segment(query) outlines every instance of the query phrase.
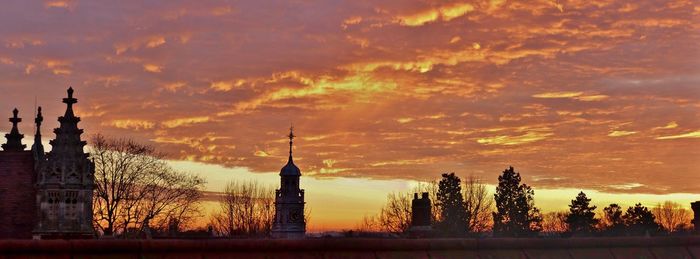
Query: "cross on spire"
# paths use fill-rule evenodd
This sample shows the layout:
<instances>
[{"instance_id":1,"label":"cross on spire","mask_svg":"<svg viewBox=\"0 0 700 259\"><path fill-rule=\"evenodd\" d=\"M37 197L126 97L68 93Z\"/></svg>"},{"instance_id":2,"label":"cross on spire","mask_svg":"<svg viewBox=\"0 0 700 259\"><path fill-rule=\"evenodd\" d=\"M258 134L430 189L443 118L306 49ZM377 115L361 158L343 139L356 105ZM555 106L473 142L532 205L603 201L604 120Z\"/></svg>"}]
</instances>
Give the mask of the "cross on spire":
<instances>
[{"instance_id":1,"label":"cross on spire","mask_svg":"<svg viewBox=\"0 0 700 259\"><path fill-rule=\"evenodd\" d=\"M74 117L73 108L73 104L77 103L77 99L72 97L74 96L73 95L74 91L72 87L68 87L70 88L67 90L68 97L67 98L63 98L63 103L67 104L67 108L66 112L65 117Z\"/></svg>"},{"instance_id":2,"label":"cross on spire","mask_svg":"<svg viewBox=\"0 0 700 259\"><path fill-rule=\"evenodd\" d=\"M18 123L22 121L22 119L20 118L18 118L18 112L19 112L17 108L16 107L13 111L13 117L8 120L13 123L13 131L17 131L17 129Z\"/></svg>"}]
</instances>

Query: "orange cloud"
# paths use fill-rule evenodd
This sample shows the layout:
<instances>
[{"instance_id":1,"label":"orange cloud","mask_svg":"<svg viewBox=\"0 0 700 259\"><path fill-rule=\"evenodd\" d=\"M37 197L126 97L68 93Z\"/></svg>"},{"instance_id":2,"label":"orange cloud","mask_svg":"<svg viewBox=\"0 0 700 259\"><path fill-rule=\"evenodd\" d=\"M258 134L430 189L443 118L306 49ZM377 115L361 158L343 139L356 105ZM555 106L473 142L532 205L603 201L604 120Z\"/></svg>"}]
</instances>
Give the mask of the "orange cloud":
<instances>
[{"instance_id":1,"label":"orange cloud","mask_svg":"<svg viewBox=\"0 0 700 259\"><path fill-rule=\"evenodd\" d=\"M143 67L144 71L150 72L153 73L158 73L162 72L163 67L158 65L152 64L144 64Z\"/></svg>"},{"instance_id":2,"label":"orange cloud","mask_svg":"<svg viewBox=\"0 0 700 259\"><path fill-rule=\"evenodd\" d=\"M470 4L466 3L456 3L450 5L442 6L421 11L413 15L401 16L397 18L401 25L410 26L421 26L427 23L433 22L439 19L443 21L449 21L462 16L474 10L474 6Z\"/></svg>"},{"instance_id":3,"label":"orange cloud","mask_svg":"<svg viewBox=\"0 0 700 259\"><path fill-rule=\"evenodd\" d=\"M105 122L101 124L103 125L112 126L117 128L124 129L141 130L146 129L150 129L154 128L155 124L155 123L150 121L144 120L122 119L120 120L113 120L109 122Z\"/></svg>"},{"instance_id":4,"label":"orange cloud","mask_svg":"<svg viewBox=\"0 0 700 259\"><path fill-rule=\"evenodd\" d=\"M174 119L165 121L161 123L164 127L169 128L174 128L184 126L186 126L199 123L209 122L211 120L209 116L201 116L197 117L191 117Z\"/></svg>"},{"instance_id":5,"label":"orange cloud","mask_svg":"<svg viewBox=\"0 0 700 259\"><path fill-rule=\"evenodd\" d=\"M531 95L535 98L551 99L568 98L583 101L598 101L606 99L610 97L606 95L595 94L589 95L585 95L584 92L574 92L565 91L561 92L548 92Z\"/></svg>"},{"instance_id":6,"label":"orange cloud","mask_svg":"<svg viewBox=\"0 0 700 259\"><path fill-rule=\"evenodd\" d=\"M620 137L632 135L637 133L638 132L634 131L616 130L612 130L608 135L608 136L613 137Z\"/></svg>"},{"instance_id":7,"label":"orange cloud","mask_svg":"<svg viewBox=\"0 0 700 259\"><path fill-rule=\"evenodd\" d=\"M689 138L700 138L700 130L696 131L681 134L675 135L666 136L658 137L655 139L662 140L678 139Z\"/></svg>"},{"instance_id":8,"label":"orange cloud","mask_svg":"<svg viewBox=\"0 0 700 259\"><path fill-rule=\"evenodd\" d=\"M530 131L522 135L511 136L509 135L504 135L489 137L481 138L477 139L477 143L487 145L518 145L525 144L542 140L546 139L548 137L554 134L550 132L546 132Z\"/></svg>"}]
</instances>

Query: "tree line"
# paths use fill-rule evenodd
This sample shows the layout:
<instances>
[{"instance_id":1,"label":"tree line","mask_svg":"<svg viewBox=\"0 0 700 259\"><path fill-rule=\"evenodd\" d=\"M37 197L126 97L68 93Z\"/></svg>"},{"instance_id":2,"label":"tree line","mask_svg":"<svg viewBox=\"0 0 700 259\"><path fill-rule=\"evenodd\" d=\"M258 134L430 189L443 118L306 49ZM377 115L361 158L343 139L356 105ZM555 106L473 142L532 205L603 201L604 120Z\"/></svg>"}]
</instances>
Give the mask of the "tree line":
<instances>
[{"instance_id":1,"label":"tree line","mask_svg":"<svg viewBox=\"0 0 700 259\"><path fill-rule=\"evenodd\" d=\"M499 175L495 193L491 197L485 184L473 176L468 177L464 182L453 173L442 174L440 181L421 184L407 193L392 193L388 195L385 205L381 208L378 214L364 217L357 230L361 233L380 231L402 235L407 233L411 225L411 205L412 193L428 192L433 205L431 210L434 233L437 236L453 237L468 236L521 237L546 236L612 236L677 234L690 233L690 223L691 213L678 203L667 201L650 209L638 203L625 209L617 204L610 204L602 209L602 214L596 214L597 206L591 205L591 199L582 191L572 200L568 211L558 211L543 213L534 204L534 188L522 182L521 175L511 166Z\"/></svg>"},{"instance_id":2,"label":"tree line","mask_svg":"<svg viewBox=\"0 0 700 259\"><path fill-rule=\"evenodd\" d=\"M191 236L210 237L266 237L270 234L275 212L274 203L274 186L266 186L254 181L233 181L228 183L223 192L217 194L214 199L217 208L209 215L209 219L202 220L204 213L202 208L204 179L191 173L174 170L165 160L165 154L157 151L153 146L139 143L130 139L112 138L97 134L91 138L90 159L95 163L95 188L93 198L93 224L97 236L120 238L129 238L172 237L183 234ZM304 218L309 223L311 211L307 205ZM202 229L202 223L207 225Z\"/></svg>"},{"instance_id":3,"label":"tree line","mask_svg":"<svg viewBox=\"0 0 700 259\"><path fill-rule=\"evenodd\" d=\"M190 173L178 171L169 166L165 160L165 154L157 151L153 146L141 144L129 139L110 138L100 135L91 138L90 158L95 164L95 188L93 198L93 221L97 235L124 238L139 238L190 231L197 228L209 236L232 237L267 237L270 233L274 216L274 186L266 186L253 181L235 181L228 183L224 191L218 194L214 200L218 208L204 221L201 203L203 197L204 179ZM596 213L597 206L591 205L591 199L582 191L572 200L568 211L541 212L534 204L534 188L522 182L521 175L510 166L499 175L495 193L490 193L485 183L471 175L463 181L453 173L442 174L439 181L421 183L409 192L388 194L385 204L376 215L364 217L358 228L357 232L385 232L399 235L406 234L411 225L411 203L414 193L427 192L432 203L431 218L436 235L452 237L469 236L524 237L543 235L548 236L596 236L676 234L689 232L691 213L678 203L667 201L650 209L639 203L625 209L617 204L611 204L603 208L601 213ZM311 214L307 207L305 214L307 223ZM200 228L203 221L207 224L205 229Z\"/></svg>"}]
</instances>

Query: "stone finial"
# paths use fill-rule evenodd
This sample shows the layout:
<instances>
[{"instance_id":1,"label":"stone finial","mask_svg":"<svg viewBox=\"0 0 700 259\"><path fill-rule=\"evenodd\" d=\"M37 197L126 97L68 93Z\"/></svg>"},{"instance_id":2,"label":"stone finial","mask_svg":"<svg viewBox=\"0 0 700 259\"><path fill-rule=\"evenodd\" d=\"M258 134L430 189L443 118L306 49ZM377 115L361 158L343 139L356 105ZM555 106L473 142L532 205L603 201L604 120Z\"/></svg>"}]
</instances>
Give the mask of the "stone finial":
<instances>
[{"instance_id":1,"label":"stone finial","mask_svg":"<svg viewBox=\"0 0 700 259\"><path fill-rule=\"evenodd\" d=\"M32 146L32 151L34 152L35 158L37 161L44 158L44 150L43 145L41 141L41 127L43 120L42 112L42 108L38 106L37 113L35 120L36 130L34 138L34 143Z\"/></svg>"},{"instance_id":2,"label":"stone finial","mask_svg":"<svg viewBox=\"0 0 700 259\"><path fill-rule=\"evenodd\" d=\"M10 133L6 134L7 143L2 145L3 150L8 151L20 151L24 150L26 146L21 143L22 138L23 139L24 135L20 134L18 128L18 123L22 121L18 116L19 111L15 108L13 111L13 117L8 120L13 124Z\"/></svg>"},{"instance_id":3,"label":"stone finial","mask_svg":"<svg viewBox=\"0 0 700 259\"><path fill-rule=\"evenodd\" d=\"M39 130L43 121L42 110L42 109L39 105L37 112L37 117L35 119L35 123L37 128L37 132L39 135Z\"/></svg>"},{"instance_id":4,"label":"stone finial","mask_svg":"<svg viewBox=\"0 0 700 259\"><path fill-rule=\"evenodd\" d=\"M77 99L73 97L74 90L71 86L67 91L67 98L63 98L63 103L67 104L67 108L64 117L68 118L72 118L76 116L74 116L73 108L73 104L77 103L78 101Z\"/></svg>"}]
</instances>

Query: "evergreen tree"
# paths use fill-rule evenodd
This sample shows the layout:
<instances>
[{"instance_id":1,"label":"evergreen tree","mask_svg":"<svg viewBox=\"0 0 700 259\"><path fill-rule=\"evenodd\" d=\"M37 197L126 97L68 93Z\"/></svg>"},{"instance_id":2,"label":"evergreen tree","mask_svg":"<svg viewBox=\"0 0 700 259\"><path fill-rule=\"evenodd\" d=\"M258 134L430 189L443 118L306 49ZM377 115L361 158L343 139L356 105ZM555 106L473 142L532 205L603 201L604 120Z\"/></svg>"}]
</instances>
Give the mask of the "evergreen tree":
<instances>
[{"instance_id":1,"label":"evergreen tree","mask_svg":"<svg viewBox=\"0 0 700 259\"><path fill-rule=\"evenodd\" d=\"M439 229L445 234L451 236L457 236L465 234L467 230L467 217L464 205L460 181L462 180L453 173L448 174L442 174L442 178L439 183L439 187L437 195L437 203L441 210L441 221L438 225Z\"/></svg>"},{"instance_id":2,"label":"evergreen tree","mask_svg":"<svg viewBox=\"0 0 700 259\"><path fill-rule=\"evenodd\" d=\"M541 230L541 223L542 219L539 210L534 205L534 192L531 187L525 184L521 184L521 178L519 173L515 172L514 167L509 167L498 177L499 183L494 196L496 204L497 211L493 213L494 223L494 235L499 236L512 236L517 237L534 235Z\"/></svg>"},{"instance_id":3,"label":"evergreen tree","mask_svg":"<svg viewBox=\"0 0 700 259\"><path fill-rule=\"evenodd\" d=\"M603 209L604 212L605 230L608 234L617 235L622 234L625 228L625 223L623 217L623 211L622 207L617 204L611 204Z\"/></svg>"},{"instance_id":4,"label":"evergreen tree","mask_svg":"<svg viewBox=\"0 0 700 259\"><path fill-rule=\"evenodd\" d=\"M623 217L624 221L629 233L635 235L654 234L659 231L660 227L658 223L656 223L656 219L652 212L646 207L641 205L641 203L637 203L634 207L629 207L626 213Z\"/></svg>"},{"instance_id":5,"label":"evergreen tree","mask_svg":"<svg viewBox=\"0 0 700 259\"><path fill-rule=\"evenodd\" d=\"M598 207L594 206L590 206L591 199L587 198L586 194L581 191L574 200L571 201L570 208L570 212L567 217L566 222L569 227L569 231L575 234L585 234L593 232L599 220L595 218L595 214L594 210Z\"/></svg>"}]
</instances>

